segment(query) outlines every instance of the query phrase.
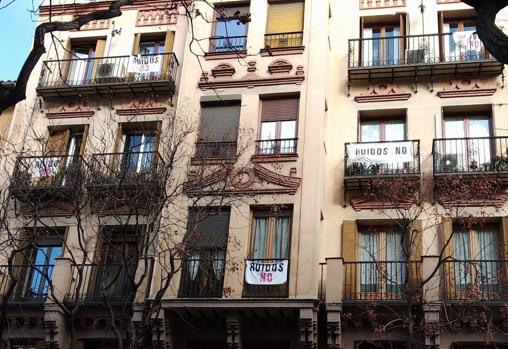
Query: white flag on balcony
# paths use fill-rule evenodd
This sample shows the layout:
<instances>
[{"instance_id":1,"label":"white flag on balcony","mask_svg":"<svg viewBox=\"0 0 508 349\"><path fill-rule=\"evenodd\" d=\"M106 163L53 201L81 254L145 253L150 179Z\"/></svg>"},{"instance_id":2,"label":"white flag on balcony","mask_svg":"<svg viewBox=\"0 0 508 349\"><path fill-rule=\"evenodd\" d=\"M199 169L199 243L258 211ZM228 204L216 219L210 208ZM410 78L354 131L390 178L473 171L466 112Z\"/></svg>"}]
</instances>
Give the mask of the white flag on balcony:
<instances>
[{"instance_id":1,"label":"white flag on balcony","mask_svg":"<svg viewBox=\"0 0 508 349\"><path fill-rule=\"evenodd\" d=\"M287 283L288 265L288 260L272 261L267 261L250 260L246 261L245 280L247 284L256 285L279 285Z\"/></svg>"},{"instance_id":2,"label":"white flag on balcony","mask_svg":"<svg viewBox=\"0 0 508 349\"><path fill-rule=\"evenodd\" d=\"M163 58L162 55L136 56L131 55L129 62L129 67L128 71L131 73L158 73L161 71L161 67Z\"/></svg>"},{"instance_id":3,"label":"white flag on balcony","mask_svg":"<svg viewBox=\"0 0 508 349\"><path fill-rule=\"evenodd\" d=\"M36 159L32 164L31 173L32 171L32 178L41 178L52 177L56 175L60 167L60 163L62 159L58 157L52 158L44 158Z\"/></svg>"},{"instance_id":4,"label":"white flag on balcony","mask_svg":"<svg viewBox=\"0 0 508 349\"><path fill-rule=\"evenodd\" d=\"M413 150L413 141L405 141L403 142L394 142L372 143L356 143L348 145L348 157L351 162L376 163L397 163L412 162L414 161Z\"/></svg>"}]
</instances>

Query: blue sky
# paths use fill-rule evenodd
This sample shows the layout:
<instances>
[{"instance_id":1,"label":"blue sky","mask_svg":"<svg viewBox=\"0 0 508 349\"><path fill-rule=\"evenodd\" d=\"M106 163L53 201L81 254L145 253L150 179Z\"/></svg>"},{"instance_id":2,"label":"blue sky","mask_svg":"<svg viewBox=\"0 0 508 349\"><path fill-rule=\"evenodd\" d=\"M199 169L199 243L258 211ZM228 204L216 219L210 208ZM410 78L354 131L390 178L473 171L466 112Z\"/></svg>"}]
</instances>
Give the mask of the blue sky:
<instances>
[{"instance_id":1,"label":"blue sky","mask_svg":"<svg viewBox=\"0 0 508 349\"><path fill-rule=\"evenodd\" d=\"M35 25L28 10L32 8L32 0L16 0L12 5L0 10L0 33L2 33L0 41L0 80L15 80L27 56L32 44ZM0 0L0 8L10 2L12 0Z\"/></svg>"}]
</instances>

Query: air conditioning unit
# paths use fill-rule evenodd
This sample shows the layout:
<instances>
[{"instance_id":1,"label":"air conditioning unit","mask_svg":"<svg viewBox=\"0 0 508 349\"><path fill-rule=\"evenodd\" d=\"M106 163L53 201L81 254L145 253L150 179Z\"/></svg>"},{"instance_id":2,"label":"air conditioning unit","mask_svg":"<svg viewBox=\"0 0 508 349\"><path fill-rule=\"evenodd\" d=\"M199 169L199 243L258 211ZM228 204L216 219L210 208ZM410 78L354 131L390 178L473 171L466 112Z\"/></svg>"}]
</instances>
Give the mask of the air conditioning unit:
<instances>
[{"instance_id":1,"label":"air conditioning unit","mask_svg":"<svg viewBox=\"0 0 508 349\"><path fill-rule=\"evenodd\" d=\"M119 82L124 81L125 77L125 68L122 64L114 63L102 63L98 65L96 75L96 82Z\"/></svg>"},{"instance_id":2,"label":"air conditioning unit","mask_svg":"<svg viewBox=\"0 0 508 349\"><path fill-rule=\"evenodd\" d=\"M422 49L418 49L414 50L407 49L409 50L406 50L406 56L407 64L412 64L425 63L425 56L426 50Z\"/></svg>"},{"instance_id":3,"label":"air conditioning unit","mask_svg":"<svg viewBox=\"0 0 508 349\"><path fill-rule=\"evenodd\" d=\"M457 154L446 154L440 158L439 164L439 168L440 172L454 172L458 171L458 158Z\"/></svg>"}]
</instances>

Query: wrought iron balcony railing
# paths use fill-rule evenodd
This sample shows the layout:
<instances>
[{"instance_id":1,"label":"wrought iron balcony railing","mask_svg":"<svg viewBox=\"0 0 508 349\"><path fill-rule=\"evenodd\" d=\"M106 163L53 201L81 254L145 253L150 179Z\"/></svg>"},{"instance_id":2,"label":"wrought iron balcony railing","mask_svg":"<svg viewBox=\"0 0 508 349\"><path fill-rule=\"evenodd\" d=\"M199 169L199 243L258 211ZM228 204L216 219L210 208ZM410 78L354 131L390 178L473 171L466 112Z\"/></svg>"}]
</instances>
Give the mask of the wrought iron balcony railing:
<instances>
[{"instance_id":1,"label":"wrought iron balcony railing","mask_svg":"<svg viewBox=\"0 0 508 349\"><path fill-rule=\"evenodd\" d=\"M275 33L265 34L265 48L285 48L298 47L302 46L303 40L303 32L289 32L285 33Z\"/></svg>"},{"instance_id":2,"label":"wrought iron balcony railing","mask_svg":"<svg viewBox=\"0 0 508 349\"><path fill-rule=\"evenodd\" d=\"M185 298L221 298L223 293L223 289L225 265L225 258L194 258L190 257L182 261L182 269L178 297Z\"/></svg>"},{"instance_id":3,"label":"wrought iron balcony railing","mask_svg":"<svg viewBox=\"0 0 508 349\"><path fill-rule=\"evenodd\" d=\"M243 290L243 297L248 298L281 298L288 297L289 286L290 266L289 259L247 259L245 262L244 283Z\"/></svg>"},{"instance_id":4,"label":"wrought iron balcony railing","mask_svg":"<svg viewBox=\"0 0 508 349\"><path fill-rule=\"evenodd\" d=\"M486 49L475 32L459 32L457 33L448 33L417 35L376 37L349 40L349 51L348 68L366 68L407 65L419 65L445 63L460 63L490 61L496 60Z\"/></svg>"},{"instance_id":5,"label":"wrought iron balcony railing","mask_svg":"<svg viewBox=\"0 0 508 349\"><path fill-rule=\"evenodd\" d=\"M443 272L443 298L450 301L504 301L508 299L507 277L508 269L508 261L504 260L455 260L453 261L444 261L442 266Z\"/></svg>"},{"instance_id":6,"label":"wrought iron balcony railing","mask_svg":"<svg viewBox=\"0 0 508 349\"><path fill-rule=\"evenodd\" d=\"M508 173L508 137L472 137L470 138L457 138L435 139L433 143L433 155L434 173L439 174L493 172L504 172Z\"/></svg>"},{"instance_id":7,"label":"wrought iron balcony railing","mask_svg":"<svg viewBox=\"0 0 508 349\"><path fill-rule=\"evenodd\" d=\"M353 301L403 301L408 299L409 295L407 292L409 288L417 286L419 281L419 262L396 261L359 261L357 262L344 262L344 300Z\"/></svg>"},{"instance_id":8,"label":"wrought iron balcony railing","mask_svg":"<svg viewBox=\"0 0 508 349\"><path fill-rule=\"evenodd\" d=\"M49 264L36 264L32 265L12 265L9 271L9 265L0 266L0 291L5 297L10 289L11 285L15 284L9 297L9 301L14 302L34 302L41 303L45 301L50 291L50 284L53 271L55 265Z\"/></svg>"},{"instance_id":9,"label":"wrought iron balcony railing","mask_svg":"<svg viewBox=\"0 0 508 349\"><path fill-rule=\"evenodd\" d=\"M420 144L419 140L409 140L405 141L394 141L345 143L345 177L352 177L371 176L420 174Z\"/></svg>"},{"instance_id":10,"label":"wrought iron balcony railing","mask_svg":"<svg viewBox=\"0 0 508 349\"><path fill-rule=\"evenodd\" d=\"M60 87L74 87L107 84L114 84L144 82L155 81L175 81L178 65L178 61L174 53L163 53L157 54L131 56L119 56L65 59L61 60L51 60L43 62L43 69L39 84L39 88Z\"/></svg>"},{"instance_id":11,"label":"wrought iron balcony railing","mask_svg":"<svg viewBox=\"0 0 508 349\"><path fill-rule=\"evenodd\" d=\"M87 164L80 155L50 155L46 156L23 156L18 158L16 164L10 186L12 193L20 198L30 196L34 191L50 193L55 196L63 192L76 194L81 186L85 177L86 173Z\"/></svg>"},{"instance_id":12,"label":"wrought iron balcony railing","mask_svg":"<svg viewBox=\"0 0 508 349\"><path fill-rule=\"evenodd\" d=\"M101 187L122 186L133 186L138 187L153 184L160 186L164 184L166 169L165 164L161 156L158 152L131 152L127 153L116 153L94 154L90 163L90 174L88 182L89 186Z\"/></svg>"},{"instance_id":13,"label":"wrought iron balcony railing","mask_svg":"<svg viewBox=\"0 0 508 349\"><path fill-rule=\"evenodd\" d=\"M133 299L135 291L134 284L137 263L118 264L104 263L99 263L95 264L71 265L72 276L73 275L69 293L65 297L66 301L71 302L98 302L102 301L117 302L124 302Z\"/></svg>"},{"instance_id":14,"label":"wrought iron balcony railing","mask_svg":"<svg viewBox=\"0 0 508 349\"><path fill-rule=\"evenodd\" d=\"M247 36L231 36L229 37L212 37L209 39L210 43L210 52L218 53L223 52L238 52L246 50L246 46Z\"/></svg>"},{"instance_id":15,"label":"wrought iron balcony railing","mask_svg":"<svg viewBox=\"0 0 508 349\"><path fill-rule=\"evenodd\" d=\"M297 152L297 146L298 138L292 138L290 139L280 139L258 140L256 142L256 155L295 155Z\"/></svg>"},{"instance_id":16,"label":"wrought iron balcony railing","mask_svg":"<svg viewBox=\"0 0 508 349\"><path fill-rule=\"evenodd\" d=\"M237 141L213 142L200 142L202 141L196 143L196 149L195 158L232 158L236 157L237 147Z\"/></svg>"}]
</instances>

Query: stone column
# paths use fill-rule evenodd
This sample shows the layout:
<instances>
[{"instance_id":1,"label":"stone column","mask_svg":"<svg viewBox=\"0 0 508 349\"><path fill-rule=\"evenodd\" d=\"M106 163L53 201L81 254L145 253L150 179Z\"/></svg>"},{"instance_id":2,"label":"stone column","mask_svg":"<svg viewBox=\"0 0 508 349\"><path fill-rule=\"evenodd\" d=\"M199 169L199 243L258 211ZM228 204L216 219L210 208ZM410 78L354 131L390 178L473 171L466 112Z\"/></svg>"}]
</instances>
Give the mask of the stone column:
<instances>
[{"instance_id":1,"label":"stone column","mask_svg":"<svg viewBox=\"0 0 508 349\"><path fill-rule=\"evenodd\" d=\"M341 320L342 306L343 284L343 258L326 258L326 294L325 299L326 303L327 323L327 345L328 349L339 349L341 346Z\"/></svg>"},{"instance_id":2,"label":"stone column","mask_svg":"<svg viewBox=\"0 0 508 349\"><path fill-rule=\"evenodd\" d=\"M428 280L423 287L423 299L424 303L423 307L425 326L425 347L429 349L438 349L440 346L440 341L439 320L441 307L440 294L440 278L441 274L439 271L435 272L439 266L439 256L422 256L422 280Z\"/></svg>"},{"instance_id":3,"label":"stone column","mask_svg":"<svg viewBox=\"0 0 508 349\"><path fill-rule=\"evenodd\" d=\"M300 344L300 348L305 349L317 349L318 342L317 319L317 307L311 308L300 308L299 322Z\"/></svg>"}]
</instances>

